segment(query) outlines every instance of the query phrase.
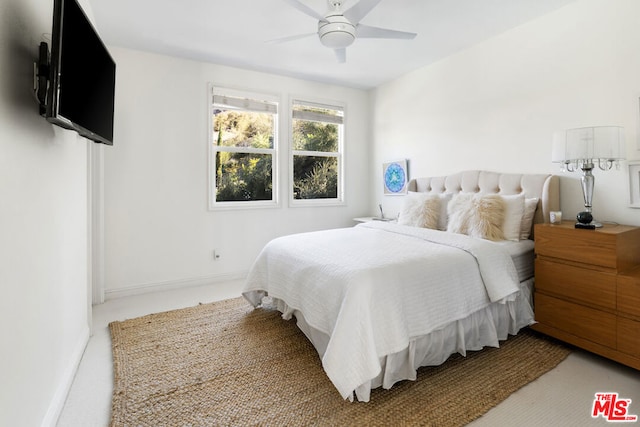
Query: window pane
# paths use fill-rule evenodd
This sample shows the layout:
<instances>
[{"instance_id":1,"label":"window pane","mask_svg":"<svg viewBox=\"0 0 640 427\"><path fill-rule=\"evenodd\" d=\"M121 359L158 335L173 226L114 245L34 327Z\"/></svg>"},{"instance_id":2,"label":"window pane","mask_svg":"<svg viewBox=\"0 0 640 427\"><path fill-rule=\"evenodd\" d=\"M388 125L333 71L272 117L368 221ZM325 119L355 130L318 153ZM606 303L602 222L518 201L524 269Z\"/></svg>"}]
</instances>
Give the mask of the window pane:
<instances>
[{"instance_id":1,"label":"window pane","mask_svg":"<svg viewBox=\"0 0 640 427\"><path fill-rule=\"evenodd\" d=\"M326 123L296 119L293 119L293 149L301 151L338 152L338 135L339 125L330 123Z\"/></svg>"},{"instance_id":2,"label":"window pane","mask_svg":"<svg viewBox=\"0 0 640 427\"><path fill-rule=\"evenodd\" d=\"M295 155L293 171L294 177L293 190L295 199L322 199L327 198L336 199L338 196L338 159L334 157L302 156Z\"/></svg>"},{"instance_id":3,"label":"window pane","mask_svg":"<svg viewBox=\"0 0 640 427\"><path fill-rule=\"evenodd\" d=\"M216 152L216 201L220 202L231 201L243 201L272 200L272 155L267 154L234 153L226 152Z\"/></svg>"},{"instance_id":4,"label":"window pane","mask_svg":"<svg viewBox=\"0 0 640 427\"><path fill-rule=\"evenodd\" d=\"M274 144L274 115L269 113L259 113L247 111L239 111L214 109L213 132L214 145L219 146L247 147L256 148L273 148Z\"/></svg>"}]
</instances>

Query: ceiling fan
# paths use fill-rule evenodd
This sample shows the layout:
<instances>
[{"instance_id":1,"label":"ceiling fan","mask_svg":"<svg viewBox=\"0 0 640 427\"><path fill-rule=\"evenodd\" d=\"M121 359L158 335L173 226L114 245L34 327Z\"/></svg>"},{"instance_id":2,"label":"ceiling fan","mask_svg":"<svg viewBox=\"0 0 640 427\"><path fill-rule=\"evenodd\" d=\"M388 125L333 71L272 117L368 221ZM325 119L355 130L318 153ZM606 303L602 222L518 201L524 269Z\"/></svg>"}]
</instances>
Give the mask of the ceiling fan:
<instances>
[{"instance_id":1,"label":"ceiling fan","mask_svg":"<svg viewBox=\"0 0 640 427\"><path fill-rule=\"evenodd\" d=\"M329 10L324 16L304 4L299 0L283 0L288 4L309 16L318 19L318 32L291 36L270 41L276 43L286 42L318 34L317 35L324 46L334 49L335 55L340 63L346 62L346 47L350 46L357 38L413 39L418 34L364 25L359 22L382 0L361 0L347 10L342 10L344 0L328 0Z\"/></svg>"}]
</instances>

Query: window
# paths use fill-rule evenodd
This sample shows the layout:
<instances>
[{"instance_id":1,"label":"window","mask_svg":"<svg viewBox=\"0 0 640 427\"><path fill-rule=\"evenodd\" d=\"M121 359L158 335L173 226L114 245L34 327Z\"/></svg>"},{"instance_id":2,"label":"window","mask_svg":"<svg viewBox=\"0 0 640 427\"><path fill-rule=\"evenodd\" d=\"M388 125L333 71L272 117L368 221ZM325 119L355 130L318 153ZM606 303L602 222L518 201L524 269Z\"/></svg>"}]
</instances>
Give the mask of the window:
<instances>
[{"instance_id":1,"label":"window","mask_svg":"<svg viewBox=\"0 0 640 427\"><path fill-rule=\"evenodd\" d=\"M292 149L292 204L298 204L319 203L324 204L343 203L342 155L343 151L344 117L344 108L303 101L293 100L292 105L292 135L291 139Z\"/></svg>"},{"instance_id":2,"label":"window","mask_svg":"<svg viewBox=\"0 0 640 427\"><path fill-rule=\"evenodd\" d=\"M214 86L212 92L210 141L211 161L210 172L212 184L210 193L210 207L249 207L272 206L277 205L276 164L278 102L277 97L243 92Z\"/></svg>"}]
</instances>

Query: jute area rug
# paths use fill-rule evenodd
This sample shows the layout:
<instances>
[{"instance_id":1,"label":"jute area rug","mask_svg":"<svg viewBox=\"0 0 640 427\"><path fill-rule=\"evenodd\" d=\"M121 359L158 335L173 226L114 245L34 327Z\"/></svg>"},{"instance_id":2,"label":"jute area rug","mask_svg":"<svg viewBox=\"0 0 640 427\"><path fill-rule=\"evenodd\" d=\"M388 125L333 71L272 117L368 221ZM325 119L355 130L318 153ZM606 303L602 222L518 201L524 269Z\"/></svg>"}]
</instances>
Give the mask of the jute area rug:
<instances>
[{"instance_id":1,"label":"jute area rug","mask_svg":"<svg viewBox=\"0 0 640 427\"><path fill-rule=\"evenodd\" d=\"M449 426L464 425L479 417L515 391L553 368L570 353L568 348L552 340L525 330L501 344L500 348L468 353L466 358L455 355L441 366L419 368L417 381L403 381L389 390L374 389L369 403L344 401L325 374L315 349L292 321L282 320L279 312L253 309L242 297L138 318L110 324L114 363L114 383L111 426L243 426L252 425L409 426Z\"/></svg>"}]
</instances>

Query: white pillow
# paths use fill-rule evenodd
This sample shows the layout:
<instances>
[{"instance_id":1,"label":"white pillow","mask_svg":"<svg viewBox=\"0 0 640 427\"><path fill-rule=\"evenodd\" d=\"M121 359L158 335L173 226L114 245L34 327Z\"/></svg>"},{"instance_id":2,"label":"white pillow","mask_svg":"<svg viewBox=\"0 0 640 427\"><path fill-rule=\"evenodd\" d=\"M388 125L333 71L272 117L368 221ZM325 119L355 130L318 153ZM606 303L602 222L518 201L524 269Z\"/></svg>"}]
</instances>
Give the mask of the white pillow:
<instances>
[{"instance_id":1,"label":"white pillow","mask_svg":"<svg viewBox=\"0 0 640 427\"><path fill-rule=\"evenodd\" d=\"M440 209L440 197L424 193L412 192L408 192L398 219L398 224L434 229L437 228Z\"/></svg>"},{"instance_id":2,"label":"white pillow","mask_svg":"<svg viewBox=\"0 0 640 427\"><path fill-rule=\"evenodd\" d=\"M502 228L505 240L516 241L520 241L521 227L524 210L525 197L523 193L517 195L505 195L501 196L505 203L504 221Z\"/></svg>"},{"instance_id":3,"label":"white pillow","mask_svg":"<svg viewBox=\"0 0 640 427\"><path fill-rule=\"evenodd\" d=\"M520 240L525 240L529 238L531 234L531 230L536 210L538 203L538 198L527 198L525 200L524 213L522 218L520 234Z\"/></svg>"},{"instance_id":4,"label":"white pillow","mask_svg":"<svg viewBox=\"0 0 640 427\"><path fill-rule=\"evenodd\" d=\"M471 202L474 194L469 193L459 193L454 195L453 195L447 206L448 220L446 231L461 234L466 234L469 226L469 220L471 209Z\"/></svg>"}]
</instances>

